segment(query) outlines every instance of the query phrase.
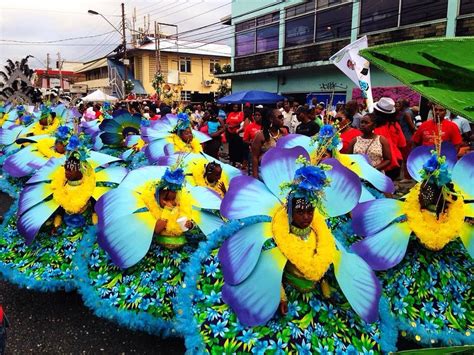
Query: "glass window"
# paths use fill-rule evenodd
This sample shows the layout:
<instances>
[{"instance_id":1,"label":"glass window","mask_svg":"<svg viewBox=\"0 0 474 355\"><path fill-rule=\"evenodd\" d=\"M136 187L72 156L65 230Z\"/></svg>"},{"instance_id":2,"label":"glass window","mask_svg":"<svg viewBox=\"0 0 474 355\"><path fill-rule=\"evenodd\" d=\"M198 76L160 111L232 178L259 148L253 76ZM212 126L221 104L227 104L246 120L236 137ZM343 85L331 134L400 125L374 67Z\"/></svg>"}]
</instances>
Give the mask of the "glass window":
<instances>
[{"instance_id":1,"label":"glass window","mask_svg":"<svg viewBox=\"0 0 474 355\"><path fill-rule=\"evenodd\" d=\"M250 20L246 21L236 24L235 31L238 32L253 28L255 27L255 19Z\"/></svg>"},{"instance_id":2,"label":"glass window","mask_svg":"<svg viewBox=\"0 0 474 355\"><path fill-rule=\"evenodd\" d=\"M313 11L315 8L315 1L311 0L300 5L291 7L286 10L286 16L287 18Z\"/></svg>"},{"instance_id":3,"label":"glass window","mask_svg":"<svg viewBox=\"0 0 474 355\"><path fill-rule=\"evenodd\" d=\"M279 37L279 23L274 25L257 29L257 52L262 52L276 50L278 49Z\"/></svg>"},{"instance_id":4,"label":"glass window","mask_svg":"<svg viewBox=\"0 0 474 355\"><path fill-rule=\"evenodd\" d=\"M318 0L317 3L317 8L319 9L331 6L338 4L342 4L347 2L350 0Z\"/></svg>"},{"instance_id":5,"label":"glass window","mask_svg":"<svg viewBox=\"0 0 474 355\"><path fill-rule=\"evenodd\" d=\"M191 91L181 91L181 100L184 101L191 101Z\"/></svg>"},{"instance_id":6,"label":"glass window","mask_svg":"<svg viewBox=\"0 0 474 355\"><path fill-rule=\"evenodd\" d=\"M361 14L360 33L364 33L397 27L398 23L399 1L389 0L361 0Z\"/></svg>"},{"instance_id":7,"label":"glass window","mask_svg":"<svg viewBox=\"0 0 474 355\"><path fill-rule=\"evenodd\" d=\"M236 54L237 56L241 56L255 53L255 31L251 31L253 32L240 33L236 34Z\"/></svg>"},{"instance_id":8,"label":"glass window","mask_svg":"<svg viewBox=\"0 0 474 355\"><path fill-rule=\"evenodd\" d=\"M401 17L400 25L407 25L422 22L440 19L447 17L447 6L448 0L402 0Z\"/></svg>"},{"instance_id":9,"label":"glass window","mask_svg":"<svg viewBox=\"0 0 474 355\"><path fill-rule=\"evenodd\" d=\"M210 73L212 73L213 74L215 69L215 65L218 64L219 64L219 59L210 59Z\"/></svg>"},{"instance_id":10,"label":"glass window","mask_svg":"<svg viewBox=\"0 0 474 355\"><path fill-rule=\"evenodd\" d=\"M459 13L461 15L470 14L474 13L474 0L461 0L460 4L460 8Z\"/></svg>"},{"instance_id":11,"label":"glass window","mask_svg":"<svg viewBox=\"0 0 474 355\"><path fill-rule=\"evenodd\" d=\"M180 63L179 61L180 67L180 72L191 72L191 58L189 57L180 57Z\"/></svg>"},{"instance_id":12,"label":"glass window","mask_svg":"<svg viewBox=\"0 0 474 355\"><path fill-rule=\"evenodd\" d=\"M342 6L338 6L327 10L317 12L316 17L316 22L317 26L316 31L316 41L321 41L349 37L351 30L352 4Z\"/></svg>"},{"instance_id":13,"label":"glass window","mask_svg":"<svg viewBox=\"0 0 474 355\"><path fill-rule=\"evenodd\" d=\"M285 45L286 47L310 43L314 41L314 14L311 15L300 17L296 19L292 20L286 22L285 39Z\"/></svg>"},{"instance_id":14,"label":"glass window","mask_svg":"<svg viewBox=\"0 0 474 355\"><path fill-rule=\"evenodd\" d=\"M275 13L268 14L264 16L262 16L257 18L257 26L259 26L271 23L279 20L279 13L277 12Z\"/></svg>"}]
</instances>

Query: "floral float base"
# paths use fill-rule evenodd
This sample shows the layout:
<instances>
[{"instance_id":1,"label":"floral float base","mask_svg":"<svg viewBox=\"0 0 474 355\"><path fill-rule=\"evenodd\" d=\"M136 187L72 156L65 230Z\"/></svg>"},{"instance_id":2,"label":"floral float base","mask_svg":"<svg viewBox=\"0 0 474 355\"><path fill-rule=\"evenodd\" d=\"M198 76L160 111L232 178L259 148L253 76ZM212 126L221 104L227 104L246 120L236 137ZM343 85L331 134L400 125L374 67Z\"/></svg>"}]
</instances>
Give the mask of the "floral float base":
<instances>
[{"instance_id":1,"label":"floral float base","mask_svg":"<svg viewBox=\"0 0 474 355\"><path fill-rule=\"evenodd\" d=\"M49 226L44 226L30 247L25 244L25 240L18 232L16 226L16 214L17 207L16 202L5 216L0 235L0 273L9 281L25 287L43 291L70 290L75 287L72 260L78 250L83 234L82 228L75 228L63 226L58 228L55 235L51 235Z\"/></svg>"},{"instance_id":2,"label":"floral float base","mask_svg":"<svg viewBox=\"0 0 474 355\"><path fill-rule=\"evenodd\" d=\"M411 241L406 255L402 262L394 268L377 274L384 285L384 291L389 300L392 320L396 324L401 336L408 338L426 346L449 346L465 344L474 344L474 309L472 284L474 284L474 263L460 242L451 242L440 251L436 252L428 250L415 241Z\"/></svg>"},{"instance_id":3,"label":"floral float base","mask_svg":"<svg viewBox=\"0 0 474 355\"><path fill-rule=\"evenodd\" d=\"M123 270L113 264L109 256L97 243L93 235L83 241L82 246L85 252L76 256L75 261L77 267L75 273L78 284L78 288L84 299L85 304L91 308L99 316L114 320L123 326L136 330L145 331L152 334L169 335L176 335L174 328L174 314L172 305L177 289L181 284L184 277L182 269L195 249L196 241L203 236L196 232L187 236L188 244L177 250L168 250L157 244L155 238L146 256L137 264L129 269Z\"/></svg>"}]
</instances>

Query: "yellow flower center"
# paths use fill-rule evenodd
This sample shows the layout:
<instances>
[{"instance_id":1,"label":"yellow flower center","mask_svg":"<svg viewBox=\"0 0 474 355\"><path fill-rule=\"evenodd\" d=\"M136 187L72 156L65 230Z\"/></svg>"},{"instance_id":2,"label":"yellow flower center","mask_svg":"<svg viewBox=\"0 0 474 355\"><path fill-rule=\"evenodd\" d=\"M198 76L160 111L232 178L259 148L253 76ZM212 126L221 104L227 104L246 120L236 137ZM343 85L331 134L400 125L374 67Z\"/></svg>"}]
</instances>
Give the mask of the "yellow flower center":
<instances>
[{"instance_id":1,"label":"yellow flower center","mask_svg":"<svg viewBox=\"0 0 474 355\"><path fill-rule=\"evenodd\" d=\"M202 147L198 140L195 138L188 144L182 141L182 139L176 134L171 134L167 139L168 142L172 143L176 152L197 153L203 152L202 151Z\"/></svg>"},{"instance_id":2,"label":"yellow flower center","mask_svg":"<svg viewBox=\"0 0 474 355\"><path fill-rule=\"evenodd\" d=\"M177 219L181 217L186 217L190 219L192 211L188 194L186 191L182 190L177 193L176 198L177 206L173 208L167 208L169 207L162 208L157 201L155 197L156 186L154 182L148 182L139 192L147 208L156 220L162 219L167 220L166 229L160 233L164 236L179 236L183 234L183 232L180 226L177 222Z\"/></svg>"},{"instance_id":3,"label":"yellow flower center","mask_svg":"<svg viewBox=\"0 0 474 355\"><path fill-rule=\"evenodd\" d=\"M80 184L73 186L67 183L65 175L65 170L63 166L57 169L52 178L51 185L53 192L53 198L59 205L63 207L66 212L70 214L82 213L86 207L88 202L92 196L95 188L96 188L96 180L95 173L91 166L87 164L87 169L83 174L83 178Z\"/></svg>"},{"instance_id":4,"label":"yellow flower center","mask_svg":"<svg viewBox=\"0 0 474 355\"><path fill-rule=\"evenodd\" d=\"M38 122L36 122L32 132L34 136L38 135L51 134L55 132L59 126L60 124L59 119L56 117L52 122L51 124L47 126L43 126Z\"/></svg>"},{"instance_id":5,"label":"yellow flower center","mask_svg":"<svg viewBox=\"0 0 474 355\"><path fill-rule=\"evenodd\" d=\"M224 197L224 193L222 191L219 187L221 181L227 189L229 183L227 178L223 171L220 180L213 184L211 184L205 179L204 175L205 171L205 167L209 162L205 159L199 159L192 161L189 165L189 169L191 176L187 175L188 181L194 186L198 186L207 187L215 191L222 197Z\"/></svg>"},{"instance_id":6,"label":"yellow flower center","mask_svg":"<svg viewBox=\"0 0 474 355\"><path fill-rule=\"evenodd\" d=\"M422 244L427 248L434 251L439 251L448 243L456 238L461 230L465 219L464 208L464 199L458 194L457 200L449 203L445 212L440 214L438 219L436 214L427 210L421 209L419 201L419 196L421 184L419 183L410 190L403 205L403 211L407 217L407 222L410 228L415 234Z\"/></svg>"},{"instance_id":7,"label":"yellow flower center","mask_svg":"<svg viewBox=\"0 0 474 355\"><path fill-rule=\"evenodd\" d=\"M44 157L48 159L53 157L58 158L63 156L64 155L57 152L56 152L54 147L55 143L55 138L47 138L39 140L36 144L36 147L37 151L43 155Z\"/></svg>"},{"instance_id":8,"label":"yellow flower center","mask_svg":"<svg viewBox=\"0 0 474 355\"><path fill-rule=\"evenodd\" d=\"M285 207L280 207L272 218L272 230L274 239L279 249L304 277L312 281L319 281L324 275L334 261L336 256L336 248L334 238L326 224L323 216L315 210L310 233L306 241L296 235L289 232L289 226L288 215Z\"/></svg>"}]
</instances>

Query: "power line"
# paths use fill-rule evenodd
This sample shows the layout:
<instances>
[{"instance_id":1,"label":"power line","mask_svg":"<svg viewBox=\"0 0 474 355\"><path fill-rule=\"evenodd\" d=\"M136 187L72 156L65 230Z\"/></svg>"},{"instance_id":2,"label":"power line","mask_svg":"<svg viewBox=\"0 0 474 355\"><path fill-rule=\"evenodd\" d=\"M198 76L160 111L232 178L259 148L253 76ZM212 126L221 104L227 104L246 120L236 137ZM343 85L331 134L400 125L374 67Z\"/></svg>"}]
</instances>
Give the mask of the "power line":
<instances>
[{"instance_id":1,"label":"power line","mask_svg":"<svg viewBox=\"0 0 474 355\"><path fill-rule=\"evenodd\" d=\"M199 14L194 15L186 19L182 20L179 21L180 24L189 20L193 19L202 15L207 14L211 12L219 9L226 6L230 5L233 2L231 1L215 8L208 10Z\"/></svg>"},{"instance_id":2,"label":"power line","mask_svg":"<svg viewBox=\"0 0 474 355\"><path fill-rule=\"evenodd\" d=\"M106 35L116 31L111 31L104 33L95 35L87 36L75 37L56 40L44 41L24 41L18 40L0 39L0 42L9 42L27 44L44 44L61 42L74 40L81 39L98 37Z\"/></svg>"},{"instance_id":3,"label":"power line","mask_svg":"<svg viewBox=\"0 0 474 355\"><path fill-rule=\"evenodd\" d=\"M95 51L100 49L100 47L105 46L105 45L115 43L114 36L118 35L117 31L112 31L109 35L104 38L98 43L96 47L90 49L78 57L78 59L81 58L86 58L92 55ZM117 28L121 26L121 22L120 20L116 26Z\"/></svg>"},{"instance_id":4,"label":"power line","mask_svg":"<svg viewBox=\"0 0 474 355\"><path fill-rule=\"evenodd\" d=\"M88 14L84 12L80 12L64 11L53 10L46 8L37 9L31 8L8 8L2 7L2 10L11 10L30 11L37 11L43 13L49 13L47 12L56 13L70 14L83 15L88 15ZM120 17L119 15L105 14L104 13L105 16L114 17Z\"/></svg>"}]
</instances>

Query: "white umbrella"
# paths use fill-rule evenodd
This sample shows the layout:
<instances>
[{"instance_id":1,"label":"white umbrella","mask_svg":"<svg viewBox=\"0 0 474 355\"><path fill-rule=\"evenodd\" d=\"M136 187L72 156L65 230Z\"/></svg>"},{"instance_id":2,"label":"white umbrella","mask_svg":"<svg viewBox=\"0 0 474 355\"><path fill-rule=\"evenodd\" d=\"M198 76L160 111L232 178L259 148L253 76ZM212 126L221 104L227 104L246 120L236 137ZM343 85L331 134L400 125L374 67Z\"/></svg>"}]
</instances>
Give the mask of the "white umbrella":
<instances>
[{"instance_id":1,"label":"white umbrella","mask_svg":"<svg viewBox=\"0 0 474 355\"><path fill-rule=\"evenodd\" d=\"M81 99L85 102L113 102L119 100L116 97L108 95L99 89Z\"/></svg>"}]
</instances>

